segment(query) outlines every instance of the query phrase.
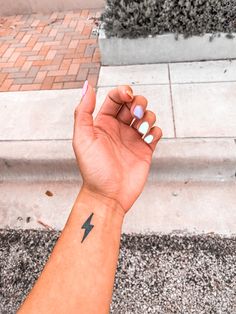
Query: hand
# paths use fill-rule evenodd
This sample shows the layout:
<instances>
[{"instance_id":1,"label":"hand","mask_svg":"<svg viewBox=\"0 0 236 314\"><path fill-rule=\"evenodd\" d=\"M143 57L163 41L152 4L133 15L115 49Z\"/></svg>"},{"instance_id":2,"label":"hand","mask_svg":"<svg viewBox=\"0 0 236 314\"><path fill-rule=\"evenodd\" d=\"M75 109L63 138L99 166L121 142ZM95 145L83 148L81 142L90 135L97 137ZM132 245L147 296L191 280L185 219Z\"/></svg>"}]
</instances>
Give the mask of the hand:
<instances>
[{"instance_id":1,"label":"hand","mask_svg":"<svg viewBox=\"0 0 236 314\"><path fill-rule=\"evenodd\" d=\"M152 156L157 143L162 136L162 132L160 128L153 126L157 118L153 112L146 110L147 104L147 99L142 96L134 96L131 87L127 86L120 86L110 91L107 96L95 120L91 114L95 111L96 96L92 87L88 85L87 91L75 111L75 116L73 142L73 146L83 180L83 185L82 189L106 198L110 198L114 200L121 206L125 213L129 210L142 191L147 178L150 167ZM140 126L143 122L149 122L142 125L143 133L148 126L147 134L143 140L142 135L138 130ZM130 126L135 116L135 122Z\"/></svg>"}]
</instances>

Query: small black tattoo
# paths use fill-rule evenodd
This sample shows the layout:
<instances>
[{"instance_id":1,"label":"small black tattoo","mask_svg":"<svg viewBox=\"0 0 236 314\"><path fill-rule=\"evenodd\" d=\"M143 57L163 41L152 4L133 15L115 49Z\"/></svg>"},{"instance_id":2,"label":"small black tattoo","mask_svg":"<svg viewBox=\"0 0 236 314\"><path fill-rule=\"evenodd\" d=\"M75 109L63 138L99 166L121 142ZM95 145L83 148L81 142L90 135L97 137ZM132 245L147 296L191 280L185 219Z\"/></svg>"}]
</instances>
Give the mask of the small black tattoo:
<instances>
[{"instance_id":1,"label":"small black tattoo","mask_svg":"<svg viewBox=\"0 0 236 314\"><path fill-rule=\"evenodd\" d=\"M85 229L84 235L82 240L81 243L83 242L93 228L95 226L91 224L91 220L94 214L93 212L85 222L81 228L81 229Z\"/></svg>"}]
</instances>

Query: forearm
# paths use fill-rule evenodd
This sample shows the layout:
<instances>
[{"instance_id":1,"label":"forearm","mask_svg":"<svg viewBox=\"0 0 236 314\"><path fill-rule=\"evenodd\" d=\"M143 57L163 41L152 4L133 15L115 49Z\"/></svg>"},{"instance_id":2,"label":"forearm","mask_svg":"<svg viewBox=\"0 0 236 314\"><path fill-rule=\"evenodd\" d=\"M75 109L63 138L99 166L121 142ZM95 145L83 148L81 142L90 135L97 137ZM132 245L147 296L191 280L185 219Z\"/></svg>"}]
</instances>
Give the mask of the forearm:
<instances>
[{"instance_id":1,"label":"forearm","mask_svg":"<svg viewBox=\"0 0 236 314\"><path fill-rule=\"evenodd\" d=\"M124 215L121 207L113 200L104 198L96 194L92 195L83 189L77 198L74 206L64 229L40 277L19 312L20 313L44 313L42 314L61 313L76 313L87 314L94 313L105 314L109 313L109 308L111 300L119 249L121 229Z\"/></svg>"}]
</instances>

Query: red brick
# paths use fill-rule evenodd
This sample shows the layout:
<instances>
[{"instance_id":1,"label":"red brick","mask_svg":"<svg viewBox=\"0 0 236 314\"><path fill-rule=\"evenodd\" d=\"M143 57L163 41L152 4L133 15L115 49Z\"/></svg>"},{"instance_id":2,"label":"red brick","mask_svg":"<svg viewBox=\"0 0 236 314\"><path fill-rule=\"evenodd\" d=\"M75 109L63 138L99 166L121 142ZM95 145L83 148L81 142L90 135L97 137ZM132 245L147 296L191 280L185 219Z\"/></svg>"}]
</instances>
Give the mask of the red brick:
<instances>
[{"instance_id":1,"label":"red brick","mask_svg":"<svg viewBox=\"0 0 236 314\"><path fill-rule=\"evenodd\" d=\"M92 29L92 27L90 26L85 26L82 32L82 36L83 35L87 37L89 37L91 33Z\"/></svg>"},{"instance_id":2,"label":"red brick","mask_svg":"<svg viewBox=\"0 0 236 314\"><path fill-rule=\"evenodd\" d=\"M89 83L92 87L96 87L97 85L98 75L96 74L89 74L87 78L87 79Z\"/></svg>"},{"instance_id":3,"label":"red brick","mask_svg":"<svg viewBox=\"0 0 236 314\"><path fill-rule=\"evenodd\" d=\"M89 10L85 9L83 10L82 11L80 17L85 18L87 18L89 13Z\"/></svg>"},{"instance_id":4,"label":"red brick","mask_svg":"<svg viewBox=\"0 0 236 314\"><path fill-rule=\"evenodd\" d=\"M22 91L27 91L36 90L40 90L41 86L41 84L25 84L27 85L22 85L20 89Z\"/></svg>"},{"instance_id":5,"label":"red brick","mask_svg":"<svg viewBox=\"0 0 236 314\"><path fill-rule=\"evenodd\" d=\"M67 72L66 70L57 70L55 71L49 71L47 75L48 77L52 76L56 77L54 76L64 76L68 73Z\"/></svg>"},{"instance_id":6,"label":"red brick","mask_svg":"<svg viewBox=\"0 0 236 314\"><path fill-rule=\"evenodd\" d=\"M9 68L6 67L2 69L1 72L6 73L15 73L20 71L20 68L12 67L7 67Z\"/></svg>"},{"instance_id":7,"label":"red brick","mask_svg":"<svg viewBox=\"0 0 236 314\"><path fill-rule=\"evenodd\" d=\"M65 59L63 60L62 61L60 66L60 70L68 70L72 61L72 59Z\"/></svg>"},{"instance_id":8,"label":"red brick","mask_svg":"<svg viewBox=\"0 0 236 314\"><path fill-rule=\"evenodd\" d=\"M30 25L33 27L37 27L39 25L40 21L41 20L36 20Z\"/></svg>"},{"instance_id":9,"label":"red brick","mask_svg":"<svg viewBox=\"0 0 236 314\"><path fill-rule=\"evenodd\" d=\"M33 61L32 65L35 66L47 66L51 64L51 60L36 60L38 61Z\"/></svg>"},{"instance_id":10,"label":"red brick","mask_svg":"<svg viewBox=\"0 0 236 314\"><path fill-rule=\"evenodd\" d=\"M72 64L71 63L68 73L68 75L77 75L80 67L80 64L74 64L76 63Z\"/></svg>"},{"instance_id":11,"label":"red brick","mask_svg":"<svg viewBox=\"0 0 236 314\"><path fill-rule=\"evenodd\" d=\"M28 78L30 77L26 78L26 77L24 78L17 78L14 80L14 84L18 84L16 85L21 84L19 85L28 84L32 84L34 80L34 78Z\"/></svg>"},{"instance_id":12,"label":"red brick","mask_svg":"<svg viewBox=\"0 0 236 314\"><path fill-rule=\"evenodd\" d=\"M51 62L51 64L55 65L53 64L59 64L60 65L64 57L62 54L59 54L54 57L54 58Z\"/></svg>"},{"instance_id":13,"label":"red brick","mask_svg":"<svg viewBox=\"0 0 236 314\"><path fill-rule=\"evenodd\" d=\"M26 72L16 71L18 72L15 72L9 73L8 77L11 78L15 79L16 78L22 78L26 77Z\"/></svg>"},{"instance_id":14,"label":"red brick","mask_svg":"<svg viewBox=\"0 0 236 314\"><path fill-rule=\"evenodd\" d=\"M32 66L28 72L27 75L27 77L34 77L35 78L39 70L39 67L35 66Z\"/></svg>"},{"instance_id":15,"label":"red brick","mask_svg":"<svg viewBox=\"0 0 236 314\"><path fill-rule=\"evenodd\" d=\"M83 80L83 81L87 79L88 71L88 69L86 68L82 69L80 69L78 74L76 78L76 80L81 81L79 80Z\"/></svg>"},{"instance_id":16,"label":"red brick","mask_svg":"<svg viewBox=\"0 0 236 314\"><path fill-rule=\"evenodd\" d=\"M71 41L68 48L77 48L79 44L79 40L71 40Z\"/></svg>"},{"instance_id":17,"label":"red brick","mask_svg":"<svg viewBox=\"0 0 236 314\"><path fill-rule=\"evenodd\" d=\"M0 91L4 91L2 92L7 91L8 91L11 86L13 82L13 79L6 79L0 87Z\"/></svg>"},{"instance_id":18,"label":"red brick","mask_svg":"<svg viewBox=\"0 0 236 314\"><path fill-rule=\"evenodd\" d=\"M19 91L21 87L21 85L11 85L11 88L10 86L9 91Z\"/></svg>"},{"instance_id":19,"label":"red brick","mask_svg":"<svg viewBox=\"0 0 236 314\"><path fill-rule=\"evenodd\" d=\"M43 82L41 86L41 89L51 89L52 86L54 81L55 77L46 77Z\"/></svg>"},{"instance_id":20,"label":"red brick","mask_svg":"<svg viewBox=\"0 0 236 314\"><path fill-rule=\"evenodd\" d=\"M76 81L74 82L66 82L63 84L63 88L68 89L78 88L82 88L84 83L82 80L82 82L78 82Z\"/></svg>"},{"instance_id":21,"label":"red brick","mask_svg":"<svg viewBox=\"0 0 236 314\"><path fill-rule=\"evenodd\" d=\"M10 58L13 53L15 49L16 48L8 48L5 52L2 57L5 58Z\"/></svg>"},{"instance_id":22,"label":"red brick","mask_svg":"<svg viewBox=\"0 0 236 314\"><path fill-rule=\"evenodd\" d=\"M35 51L40 51L41 47L42 49L43 43L41 42L37 42L33 48L32 50Z\"/></svg>"},{"instance_id":23,"label":"red brick","mask_svg":"<svg viewBox=\"0 0 236 314\"><path fill-rule=\"evenodd\" d=\"M92 62L100 62L101 61L101 57L97 55L95 55L94 57L93 55Z\"/></svg>"},{"instance_id":24,"label":"red brick","mask_svg":"<svg viewBox=\"0 0 236 314\"><path fill-rule=\"evenodd\" d=\"M78 52L84 53L84 52L86 48L87 44L82 44L81 41L77 49Z\"/></svg>"},{"instance_id":25,"label":"red brick","mask_svg":"<svg viewBox=\"0 0 236 314\"><path fill-rule=\"evenodd\" d=\"M33 48L37 42L38 39L36 38L31 38L27 43L27 47Z\"/></svg>"},{"instance_id":26,"label":"red brick","mask_svg":"<svg viewBox=\"0 0 236 314\"><path fill-rule=\"evenodd\" d=\"M3 69L6 68L10 68L14 66L14 63L2 62L0 64L0 68L3 73Z\"/></svg>"},{"instance_id":27,"label":"red brick","mask_svg":"<svg viewBox=\"0 0 236 314\"><path fill-rule=\"evenodd\" d=\"M59 76L55 77L55 80L53 81L58 82L67 82L76 81L76 75L67 75L65 76Z\"/></svg>"},{"instance_id":28,"label":"red brick","mask_svg":"<svg viewBox=\"0 0 236 314\"><path fill-rule=\"evenodd\" d=\"M1 45L0 48L0 56L5 53L6 49L7 50L9 46L9 44L5 44L5 43Z\"/></svg>"},{"instance_id":29,"label":"red brick","mask_svg":"<svg viewBox=\"0 0 236 314\"><path fill-rule=\"evenodd\" d=\"M45 60L53 60L53 59L56 55L57 51L53 50L50 50L47 54L45 58Z\"/></svg>"},{"instance_id":30,"label":"red brick","mask_svg":"<svg viewBox=\"0 0 236 314\"><path fill-rule=\"evenodd\" d=\"M39 71L36 76L35 81L34 79L34 83L38 83L43 82L43 81L47 75L47 71Z\"/></svg>"},{"instance_id":31,"label":"red brick","mask_svg":"<svg viewBox=\"0 0 236 314\"><path fill-rule=\"evenodd\" d=\"M32 61L26 61L22 67L21 70L24 71L28 71L32 65Z\"/></svg>"},{"instance_id":32,"label":"red brick","mask_svg":"<svg viewBox=\"0 0 236 314\"><path fill-rule=\"evenodd\" d=\"M63 83L53 83L52 88L53 89L62 89L63 87Z\"/></svg>"},{"instance_id":33,"label":"red brick","mask_svg":"<svg viewBox=\"0 0 236 314\"><path fill-rule=\"evenodd\" d=\"M81 21L78 21L77 26L75 30L77 32L82 33L83 30L85 25L83 21L79 20Z\"/></svg>"},{"instance_id":34,"label":"red brick","mask_svg":"<svg viewBox=\"0 0 236 314\"><path fill-rule=\"evenodd\" d=\"M7 73L0 73L0 85L4 82L8 75Z\"/></svg>"},{"instance_id":35,"label":"red brick","mask_svg":"<svg viewBox=\"0 0 236 314\"><path fill-rule=\"evenodd\" d=\"M76 28L78 21L76 20L71 20L71 23L70 21L69 27L74 29L75 28Z\"/></svg>"},{"instance_id":36,"label":"red brick","mask_svg":"<svg viewBox=\"0 0 236 314\"><path fill-rule=\"evenodd\" d=\"M41 66L40 70L43 71L54 71L58 70L59 66L60 65L45 65Z\"/></svg>"},{"instance_id":37,"label":"red brick","mask_svg":"<svg viewBox=\"0 0 236 314\"><path fill-rule=\"evenodd\" d=\"M97 44L97 39L95 38L96 39L91 38L89 39L81 39L80 42L82 44Z\"/></svg>"},{"instance_id":38,"label":"red brick","mask_svg":"<svg viewBox=\"0 0 236 314\"><path fill-rule=\"evenodd\" d=\"M26 33L22 39L21 38L21 43L26 43L24 44L28 43L29 39L30 41L31 35Z\"/></svg>"},{"instance_id":39,"label":"red brick","mask_svg":"<svg viewBox=\"0 0 236 314\"><path fill-rule=\"evenodd\" d=\"M22 67L26 60L26 56L19 56L14 65L14 67Z\"/></svg>"},{"instance_id":40,"label":"red brick","mask_svg":"<svg viewBox=\"0 0 236 314\"><path fill-rule=\"evenodd\" d=\"M100 68L96 68L98 67L94 68L90 68L89 70L89 74L99 74Z\"/></svg>"},{"instance_id":41,"label":"red brick","mask_svg":"<svg viewBox=\"0 0 236 314\"><path fill-rule=\"evenodd\" d=\"M42 56L36 55L32 55L34 56L28 56L27 60L30 61L40 61L44 60L44 57Z\"/></svg>"},{"instance_id":42,"label":"red brick","mask_svg":"<svg viewBox=\"0 0 236 314\"><path fill-rule=\"evenodd\" d=\"M17 41L22 41L20 40L24 37L25 33L26 32L19 32L15 38Z\"/></svg>"},{"instance_id":43,"label":"red brick","mask_svg":"<svg viewBox=\"0 0 236 314\"><path fill-rule=\"evenodd\" d=\"M72 63L91 63L92 59L91 57L87 57L85 58L74 58L72 61Z\"/></svg>"},{"instance_id":44,"label":"red brick","mask_svg":"<svg viewBox=\"0 0 236 314\"><path fill-rule=\"evenodd\" d=\"M48 46L43 46L40 50L38 54L41 55L46 56L48 53L50 49L50 47Z\"/></svg>"},{"instance_id":45,"label":"red brick","mask_svg":"<svg viewBox=\"0 0 236 314\"><path fill-rule=\"evenodd\" d=\"M58 30L56 29L51 29L51 31L50 31L48 36L51 37L55 37L57 34Z\"/></svg>"}]
</instances>

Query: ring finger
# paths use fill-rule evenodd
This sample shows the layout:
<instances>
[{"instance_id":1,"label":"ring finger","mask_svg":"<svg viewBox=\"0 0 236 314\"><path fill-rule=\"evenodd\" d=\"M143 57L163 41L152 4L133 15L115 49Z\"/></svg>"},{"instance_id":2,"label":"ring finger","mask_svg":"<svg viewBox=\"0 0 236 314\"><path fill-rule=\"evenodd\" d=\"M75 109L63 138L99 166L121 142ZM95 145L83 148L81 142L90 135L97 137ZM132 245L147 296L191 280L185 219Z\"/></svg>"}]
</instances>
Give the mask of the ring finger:
<instances>
[{"instance_id":1,"label":"ring finger","mask_svg":"<svg viewBox=\"0 0 236 314\"><path fill-rule=\"evenodd\" d=\"M156 120L156 116L153 111L147 110L146 110L142 119L138 120L135 120L133 124L132 125L133 128L137 129L137 130L142 136L147 134L154 124L155 124Z\"/></svg>"}]
</instances>

